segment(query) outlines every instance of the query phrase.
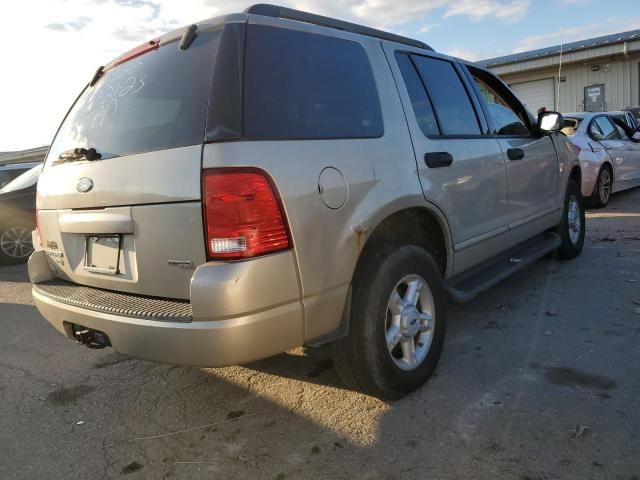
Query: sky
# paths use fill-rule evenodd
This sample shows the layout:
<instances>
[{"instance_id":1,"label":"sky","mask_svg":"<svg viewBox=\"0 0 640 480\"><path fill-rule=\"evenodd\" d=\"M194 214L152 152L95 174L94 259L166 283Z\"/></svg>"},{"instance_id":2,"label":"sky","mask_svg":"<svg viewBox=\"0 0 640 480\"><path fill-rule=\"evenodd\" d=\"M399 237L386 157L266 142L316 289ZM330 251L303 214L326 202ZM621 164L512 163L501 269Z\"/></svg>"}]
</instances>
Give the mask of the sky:
<instances>
[{"instance_id":1,"label":"sky","mask_svg":"<svg viewBox=\"0 0 640 480\"><path fill-rule=\"evenodd\" d=\"M251 1L227 0L5 0L0 8L0 59L2 66L0 77L0 152L36 147L50 143L67 110L98 67L105 64L122 53L163 33L216 15L244 10ZM470 60L479 60L607 34L640 28L640 11L637 0L465 0L281 0L279 4L367 25L423 40L437 50Z\"/></svg>"}]
</instances>

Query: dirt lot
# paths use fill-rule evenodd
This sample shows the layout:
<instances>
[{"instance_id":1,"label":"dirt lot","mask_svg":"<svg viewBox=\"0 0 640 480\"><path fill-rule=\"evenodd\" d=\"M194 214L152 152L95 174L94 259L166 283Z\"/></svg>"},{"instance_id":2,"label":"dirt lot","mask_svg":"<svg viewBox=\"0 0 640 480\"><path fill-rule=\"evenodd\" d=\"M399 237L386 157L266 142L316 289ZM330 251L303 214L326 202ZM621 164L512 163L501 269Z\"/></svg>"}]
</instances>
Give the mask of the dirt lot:
<instances>
[{"instance_id":1,"label":"dirt lot","mask_svg":"<svg viewBox=\"0 0 640 480\"><path fill-rule=\"evenodd\" d=\"M543 260L469 304L452 308L446 345L436 376L423 388L403 400L390 405L342 388L323 349L296 351L243 367L207 370L159 365L120 357L111 350L90 350L73 344L50 328L32 305L25 267L0 267L0 478L223 478L298 479L302 478L557 479L640 479L640 194L638 190L616 196L606 210L590 212L584 254L574 262Z\"/></svg>"}]
</instances>

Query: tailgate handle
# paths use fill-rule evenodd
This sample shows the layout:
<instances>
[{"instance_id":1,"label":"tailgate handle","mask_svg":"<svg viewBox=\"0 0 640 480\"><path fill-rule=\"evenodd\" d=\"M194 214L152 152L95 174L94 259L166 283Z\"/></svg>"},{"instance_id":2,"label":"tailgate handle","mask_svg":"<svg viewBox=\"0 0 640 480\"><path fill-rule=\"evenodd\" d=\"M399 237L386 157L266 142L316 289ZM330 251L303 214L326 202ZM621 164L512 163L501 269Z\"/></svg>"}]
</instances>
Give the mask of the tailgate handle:
<instances>
[{"instance_id":1,"label":"tailgate handle","mask_svg":"<svg viewBox=\"0 0 640 480\"><path fill-rule=\"evenodd\" d=\"M69 213L61 214L58 221L60 231L64 233L81 233L104 234L129 234L133 233L133 220L131 216L119 213L103 212L75 212Z\"/></svg>"}]
</instances>

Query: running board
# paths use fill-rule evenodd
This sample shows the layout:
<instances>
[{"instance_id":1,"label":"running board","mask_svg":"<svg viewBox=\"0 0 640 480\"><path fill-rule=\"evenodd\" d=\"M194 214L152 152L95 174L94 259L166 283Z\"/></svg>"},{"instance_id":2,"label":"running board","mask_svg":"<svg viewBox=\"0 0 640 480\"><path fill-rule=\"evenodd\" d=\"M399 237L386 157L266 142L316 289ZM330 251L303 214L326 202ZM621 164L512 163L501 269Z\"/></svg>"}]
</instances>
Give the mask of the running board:
<instances>
[{"instance_id":1,"label":"running board","mask_svg":"<svg viewBox=\"0 0 640 480\"><path fill-rule=\"evenodd\" d=\"M456 303L465 303L473 299L481 292L494 286L529 265L560 247L562 242L558 234L551 232L547 232L531 239L476 266L469 270L446 281L444 286L450 301Z\"/></svg>"}]
</instances>

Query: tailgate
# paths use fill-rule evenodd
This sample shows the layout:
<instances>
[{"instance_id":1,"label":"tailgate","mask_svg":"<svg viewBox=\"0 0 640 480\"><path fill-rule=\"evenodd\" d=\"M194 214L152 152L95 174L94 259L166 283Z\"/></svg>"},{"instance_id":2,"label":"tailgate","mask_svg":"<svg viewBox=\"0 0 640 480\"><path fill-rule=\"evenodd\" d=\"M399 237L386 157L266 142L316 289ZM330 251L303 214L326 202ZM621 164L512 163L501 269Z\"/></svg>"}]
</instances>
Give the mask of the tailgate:
<instances>
[{"instance_id":1,"label":"tailgate","mask_svg":"<svg viewBox=\"0 0 640 480\"><path fill-rule=\"evenodd\" d=\"M189 287L193 269L206 261L204 243L200 194L200 168L201 146L194 146L177 149L110 159L103 162L84 162L56 165L43 174L38 185L39 197L39 223L42 243L56 276L84 285L145 295L172 298L189 298ZM80 179L91 179L92 187L88 192L80 192L77 187Z\"/></svg>"},{"instance_id":2,"label":"tailgate","mask_svg":"<svg viewBox=\"0 0 640 480\"><path fill-rule=\"evenodd\" d=\"M214 58L221 32L202 28L186 49L179 48L179 36L171 35L144 44L120 57L100 71L78 98L63 122L50 148L38 185L38 217L42 243L56 276L84 285L151 296L188 299L190 280L195 267L206 261L201 208L201 159Z\"/></svg>"}]
</instances>

